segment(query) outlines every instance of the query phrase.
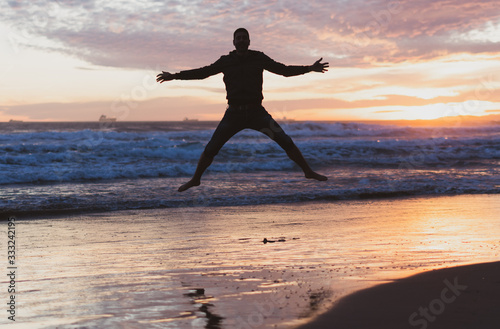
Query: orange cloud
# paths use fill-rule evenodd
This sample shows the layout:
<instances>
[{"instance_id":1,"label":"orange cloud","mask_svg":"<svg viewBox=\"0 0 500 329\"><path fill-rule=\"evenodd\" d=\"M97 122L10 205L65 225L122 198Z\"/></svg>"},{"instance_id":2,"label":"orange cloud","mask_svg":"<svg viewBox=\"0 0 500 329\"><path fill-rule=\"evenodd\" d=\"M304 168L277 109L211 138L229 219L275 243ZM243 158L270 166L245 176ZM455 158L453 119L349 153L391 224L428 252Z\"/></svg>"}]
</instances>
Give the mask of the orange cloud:
<instances>
[{"instance_id":1,"label":"orange cloud","mask_svg":"<svg viewBox=\"0 0 500 329\"><path fill-rule=\"evenodd\" d=\"M395 110L391 106L424 106L478 101L491 103L487 110L500 101L499 77L493 75L500 60L500 51L497 39L490 37L500 26L500 12L496 1L434 0L413 1L363 0L342 1L320 0L312 2L285 2L276 0L247 2L221 1L184 2L136 1L104 2L96 0L76 1L43 2L9 1L5 9L0 12L0 21L13 31L8 37L12 47L69 55L96 65L128 69L175 71L207 65L232 49L232 31L242 25L250 30L251 46L286 64L309 64L320 57L330 62L331 69L326 78L312 82L305 79L293 86L279 82L265 86L266 103L274 107L298 110L372 109L380 114ZM96 102L89 91L88 115L84 115L80 103L62 103L61 96L53 94L51 105L35 104L24 107L4 107L4 113L11 114L14 109L35 118L60 118L64 116L61 104L73 106L75 120L89 120L107 107L106 102ZM190 98L175 97L166 102L183 108L182 100L186 101L189 116L211 115L220 111L220 105L214 106L210 100L200 99L192 104ZM152 119L161 119L159 112L161 99L153 98L140 103ZM222 85L192 88L192 95L199 95L200 91L220 92L221 105L224 101ZM171 95L178 96L175 85L170 85ZM22 91L23 85L11 86Z\"/></svg>"}]
</instances>

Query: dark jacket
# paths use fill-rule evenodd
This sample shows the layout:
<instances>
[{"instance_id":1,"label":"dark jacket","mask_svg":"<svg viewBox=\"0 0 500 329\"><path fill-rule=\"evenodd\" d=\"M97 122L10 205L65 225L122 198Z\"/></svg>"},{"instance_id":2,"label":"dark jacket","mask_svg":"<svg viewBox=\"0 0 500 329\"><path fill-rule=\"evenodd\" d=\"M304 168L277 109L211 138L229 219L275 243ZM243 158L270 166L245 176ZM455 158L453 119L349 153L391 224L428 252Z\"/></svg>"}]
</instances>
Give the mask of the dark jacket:
<instances>
[{"instance_id":1,"label":"dark jacket","mask_svg":"<svg viewBox=\"0 0 500 329\"><path fill-rule=\"evenodd\" d=\"M305 66L285 65L275 61L263 53L258 51L248 50L248 54L245 57L237 55L235 50L226 55L221 56L217 61L210 65L197 69L182 71L176 74L174 78L183 80L204 79L210 76L220 73L224 74L224 81L226 88L228 103L236 105L261 103L263 96L262 92L263 76L263 69L285 77L299 75L310 72L310 66Z\"/></svg>"}]
</instances>

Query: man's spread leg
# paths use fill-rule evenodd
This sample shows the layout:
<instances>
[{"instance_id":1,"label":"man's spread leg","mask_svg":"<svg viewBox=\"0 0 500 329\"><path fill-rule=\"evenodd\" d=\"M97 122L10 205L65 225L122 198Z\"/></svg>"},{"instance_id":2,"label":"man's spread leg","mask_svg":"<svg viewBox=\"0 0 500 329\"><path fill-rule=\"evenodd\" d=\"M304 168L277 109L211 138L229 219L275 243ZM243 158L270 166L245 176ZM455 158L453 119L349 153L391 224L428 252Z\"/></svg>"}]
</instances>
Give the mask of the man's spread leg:
<instances>
[{"instance_id":1,"label":"man's spread leg","mask_svg":"<svg viewBox=\"0 0 500 329\"><path fill-rule=\"evenodd\" d=\"M312 170L303 156L301 152L295 144L292 144L294 145L290 147L286 150L285 150L290 159L294 161L303 171L306 178L310 179L314 179L320 181L326 181L328 178L315 172Z\"/></svg>"},{"instance_id":2,"label":"man's spread leg","mask_svg":"<svg viewBox=\"0 0 500 329\"><path fill-rule=\"evenodd\" d=\"M206 169L209 167L213 160L213 157L209 157L205 155L205 152L202 152L194 175L193 176L191 180L179 187L178 192L182 192L190 188L195 186L199 186L200 184L201 177Z\"/></svg>"},{"instance_id":3,"label":"man's spread leg","mask_svg":"<svg viewBox=\"0 0 500 329\"><path fill-rule=\"evenodd\" d=\"M259 123L261 127L259 130L275 141L277 143L284 149L290 159L296 163L303 171L306 178L310 179L314 179L320 181L326 181L328 178L325 176L319 174L312 170L300 151L293 141L284 131L274 119L266 112L267 116L265 116L264 121Z\"/></svg>"},{"instance_id":4,"label":"man's spread leg","mask_svg":"<svg viewBox=\"0 0 500 329\"><path fill-rule=\"evenodd\" d=\"M201 155L195 172L191 180L179 187L178 191L182 192L192 187L200 185L201 178L206 169L210 166L214 158L226 142L233 136L242 129L236 117L228 111L226 111L225 115L219 124L207 145Z\"/></svg>"}]
</instances>

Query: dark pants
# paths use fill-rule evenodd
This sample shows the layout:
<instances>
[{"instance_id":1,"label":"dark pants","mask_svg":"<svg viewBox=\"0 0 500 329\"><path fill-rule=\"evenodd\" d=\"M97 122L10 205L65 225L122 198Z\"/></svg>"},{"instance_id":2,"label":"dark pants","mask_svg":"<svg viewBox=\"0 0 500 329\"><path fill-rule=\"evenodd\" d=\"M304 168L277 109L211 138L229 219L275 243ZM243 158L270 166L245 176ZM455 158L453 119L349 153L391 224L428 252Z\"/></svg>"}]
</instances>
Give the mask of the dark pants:
<instances>
[{"instance_id":1,"label":"dark pants","mask_svg":"<svg viewBox=\"0 0 500 329\"><path fill-rule=\"evenodd\" d=\"M261 105L247 105L235 106L229 105L223 118L217 127L211 139L207 145L204 152L206 156L212 158L216 156L225 143L233 136L242 130L247 128L262 132L276 142L288 153L294 146L292 139L287 135L279 125Z\"/></svg>"}]
</instances>

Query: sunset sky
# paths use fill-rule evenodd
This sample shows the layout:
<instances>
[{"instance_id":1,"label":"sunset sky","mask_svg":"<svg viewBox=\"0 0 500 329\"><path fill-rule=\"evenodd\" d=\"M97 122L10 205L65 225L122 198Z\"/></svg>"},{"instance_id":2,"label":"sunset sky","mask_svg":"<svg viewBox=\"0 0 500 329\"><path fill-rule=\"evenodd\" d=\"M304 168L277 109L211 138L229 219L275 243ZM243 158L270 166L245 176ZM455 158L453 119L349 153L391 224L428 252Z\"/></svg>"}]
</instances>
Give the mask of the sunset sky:
<instances>
[{"instance_id":1,"label":"sunset sky","mask_svg":"<svg viewBox=\"0 0 500 329\"><path fill-rule=\"evenodd\" d=\"M245 27L250 31L251 49L262 51L275 60L286 64L309 65L321 57L330 63L330 71L287 78L266 72L264 76L264 107L277 118L286 117L298 120L356 120L431 119L444 116L500 114L500 8L498 1L434 0L409 1L357 0L283 1L274 0L258 1L127 1L70 0L50 1L12 1L3 2L0 14L0 122L12 119L31 121L96 121L102 113L123 120L181 120L185 117L207 120L219 120L225 109L225 92L221 74L204 80L155 83L155 76L162 70L173 72L208 65L233 49L232 34L237 27Z\"/></svg>"}]
</instances>

